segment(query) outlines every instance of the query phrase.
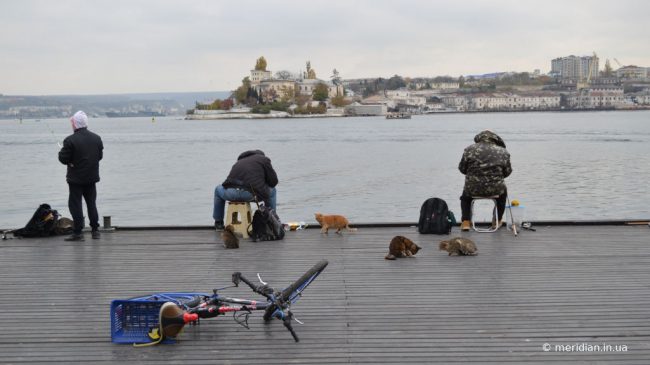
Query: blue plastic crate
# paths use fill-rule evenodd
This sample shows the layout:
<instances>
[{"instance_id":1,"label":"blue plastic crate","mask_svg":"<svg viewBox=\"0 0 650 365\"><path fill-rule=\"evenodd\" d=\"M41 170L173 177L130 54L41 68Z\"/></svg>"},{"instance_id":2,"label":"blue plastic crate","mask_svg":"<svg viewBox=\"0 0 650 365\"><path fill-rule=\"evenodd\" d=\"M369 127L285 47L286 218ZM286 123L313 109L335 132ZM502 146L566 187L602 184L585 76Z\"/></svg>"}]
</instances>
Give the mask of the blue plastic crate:
<instances>
[{"instance_id":1,"label":"blue plastic crate","mask_svg":"<svg viewBox=\"0 0 650 365\"><path fill-rule=\"evenodd\" d=\"M123 300L112 300L110 312L111 320L111 341L114 343L145 343L152 342L148 335L149 330L159 327L159 315L160 307L166 302L173 302L180 305L183 301L192 299L198 295L207 295L203 293L157 293L151 295ZM166 339L162 343L174 343L173 339Z\"/></svg>"}]
</instances>

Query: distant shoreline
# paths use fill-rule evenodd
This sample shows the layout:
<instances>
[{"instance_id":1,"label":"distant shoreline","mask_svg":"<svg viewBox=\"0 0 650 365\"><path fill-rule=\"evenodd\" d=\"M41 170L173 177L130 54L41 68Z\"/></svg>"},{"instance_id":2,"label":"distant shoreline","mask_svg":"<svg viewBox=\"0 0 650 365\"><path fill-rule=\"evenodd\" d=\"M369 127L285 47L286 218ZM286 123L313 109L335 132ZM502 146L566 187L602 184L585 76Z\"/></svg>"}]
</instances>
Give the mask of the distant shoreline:
<instances>
[{"instance_id":1,"label":"distant shoreline","mask_svg":"<svg viewBox=\"0 0 650 365\"><path fill-rule=\"evenodd\" d=\"M286 113L265 114L245 113L224 113L219 115L186 115L184 120L239 120L262 119L281 119L326 118L370 117L385 117L385 115L354 115L332 114L305 114L293 115ZM545 112L558 113L601 112L625 112L646 111L650 110L650 106L645 108L615 109L563 109L541 110L493 110L471 111L440 111L416 114L411 115L415 117L420 116L442 114L448 115L451 114L479 114L483 113L487 114L500 113L541 113Z\"/></svg>"},{"instance_id":2,"label":"distant shoreline","mask_svg":"<svg viewBox=\"0 0 650 365\"><path fill-rule=\"evenodd\" d=\"M173 118L185 120L247 120L270 119L303 119L326 118L372 117L385 117L385 115L354 115L332 114L308 114L292 115L287 113L286 115L270 114L238 113L225 113L218 117L213 116L215 115L198 117L190 115L170 115L158 116L155 118ZM642 108L610 109L564 109L542 110L494 110L472 111L440 111L417 114L411 114L415 117L421 116L442 114L446 115L453 114L483 114L506 113L569 113L592 112L628 112L649 111L650 107ZM151 120L152 116L113 117L101 116L95 116L92 118L121 119L145 118ZM42 117L40 118L23 118L22 120L27 121L32 120L37 121L53 119L66 119L61 117ZM18 120L21 118L0 118L0 121Z\"/></svg>"}]
</instances>

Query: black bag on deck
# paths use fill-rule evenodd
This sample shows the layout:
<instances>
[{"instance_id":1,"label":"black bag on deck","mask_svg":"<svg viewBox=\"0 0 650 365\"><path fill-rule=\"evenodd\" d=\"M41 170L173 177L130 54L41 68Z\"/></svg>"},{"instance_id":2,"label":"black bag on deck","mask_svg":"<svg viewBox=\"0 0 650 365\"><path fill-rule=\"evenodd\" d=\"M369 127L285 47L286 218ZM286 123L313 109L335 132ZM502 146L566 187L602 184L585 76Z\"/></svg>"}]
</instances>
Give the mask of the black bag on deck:
<instances>
[{"instance_id":1,"label":"black bag on deck","mask_svg":"<svg viewBox=\"0 0 650 365\"><path fill-rule=\"evenodd\" d=\"M57 222L59 219L59 215L57 211L52 209L49 204L41 204L31 218L25 227L12 232L15 237L44 237L56 234L55 229Z\"/></svg>"},{"instance_id":2,"label":"black bag on deck","mask_svg":"<svg viewBox=\"0 0 650 365\"><path fill-rule=\"evenodd\" d=\"M439 198L429 198L422 204L418 224L418 231L422 234L450 234L452 226L448 218L449 214L447 203L443 200Z\"/></svg>"},{"instance_id":3,"label":"black bag on deck","mask_svg":"<svg viewBox=\"0 0 650 365\"><path fill-rule=\"evenodd\" d=\"M253 241L265 241L280 240L284 238L285 230L277 214L273 209L262 204L263 205L259 205L253 216L251 226L248 232Z\"/></svg>"}]
</instances>

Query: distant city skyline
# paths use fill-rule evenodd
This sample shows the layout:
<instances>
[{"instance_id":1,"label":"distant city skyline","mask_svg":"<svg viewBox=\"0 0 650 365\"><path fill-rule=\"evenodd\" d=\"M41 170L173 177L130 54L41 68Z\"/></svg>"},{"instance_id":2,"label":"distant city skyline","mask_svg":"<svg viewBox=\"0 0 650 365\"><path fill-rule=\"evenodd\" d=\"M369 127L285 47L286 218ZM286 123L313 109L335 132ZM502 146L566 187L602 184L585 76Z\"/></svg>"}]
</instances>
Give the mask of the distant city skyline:
<instances>
[{"instance_id":1,"label":"distant city skyline","mask_svg":"<svg viewBox=\"0 0 650 365\"><path fill-rule=\"evenodd\" d=\"M296 73L304 69L307 59L320 79L329 79L336 68L343 79L399 76L410 77L457 76L507 71L528 72L538 69L543 73L550 72L552 59L570 55L583 56L598 53L601 69L607 58L616 69L615 57L623 64L650 67L650 50L644 37L650 33L650 2L640 0L602 1L512 1L508 0L426 1L405 0L401 1L195 1L78 1L0 0L0 23L4 27L0 37L0 93L7 95L73 95L234 90L248 74L259 57L264 55L272 72L286 70Z\"/></svg>"}]
</instances>

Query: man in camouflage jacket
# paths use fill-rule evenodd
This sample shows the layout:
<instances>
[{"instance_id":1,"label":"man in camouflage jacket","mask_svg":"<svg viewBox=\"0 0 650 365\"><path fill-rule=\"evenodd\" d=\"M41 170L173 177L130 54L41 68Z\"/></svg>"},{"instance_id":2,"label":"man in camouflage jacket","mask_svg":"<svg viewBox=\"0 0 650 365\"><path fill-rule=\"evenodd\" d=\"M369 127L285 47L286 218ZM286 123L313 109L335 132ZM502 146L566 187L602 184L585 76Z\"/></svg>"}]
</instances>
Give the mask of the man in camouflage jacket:
<instances>
[{"instance_id":1,"label":"man in camouflage jacket","mask_svg":"<svg viewBox=\"0 0 650 365\"><path fill-rule=\"evenodd\" d=\"M498 196L497 200L498 222L493 221L494 225L501 224L507 197L507 190L504 179L512 173L512 169L510 161L510 155L506 149L505 143L496 133L486 130L481 132L474 137L475 144L469 146L465 149L458 168L465 176L465 183L461 199L462 220L461 229L465 231L470 229L472 197Z\"/></svg>"}]
</instances>

